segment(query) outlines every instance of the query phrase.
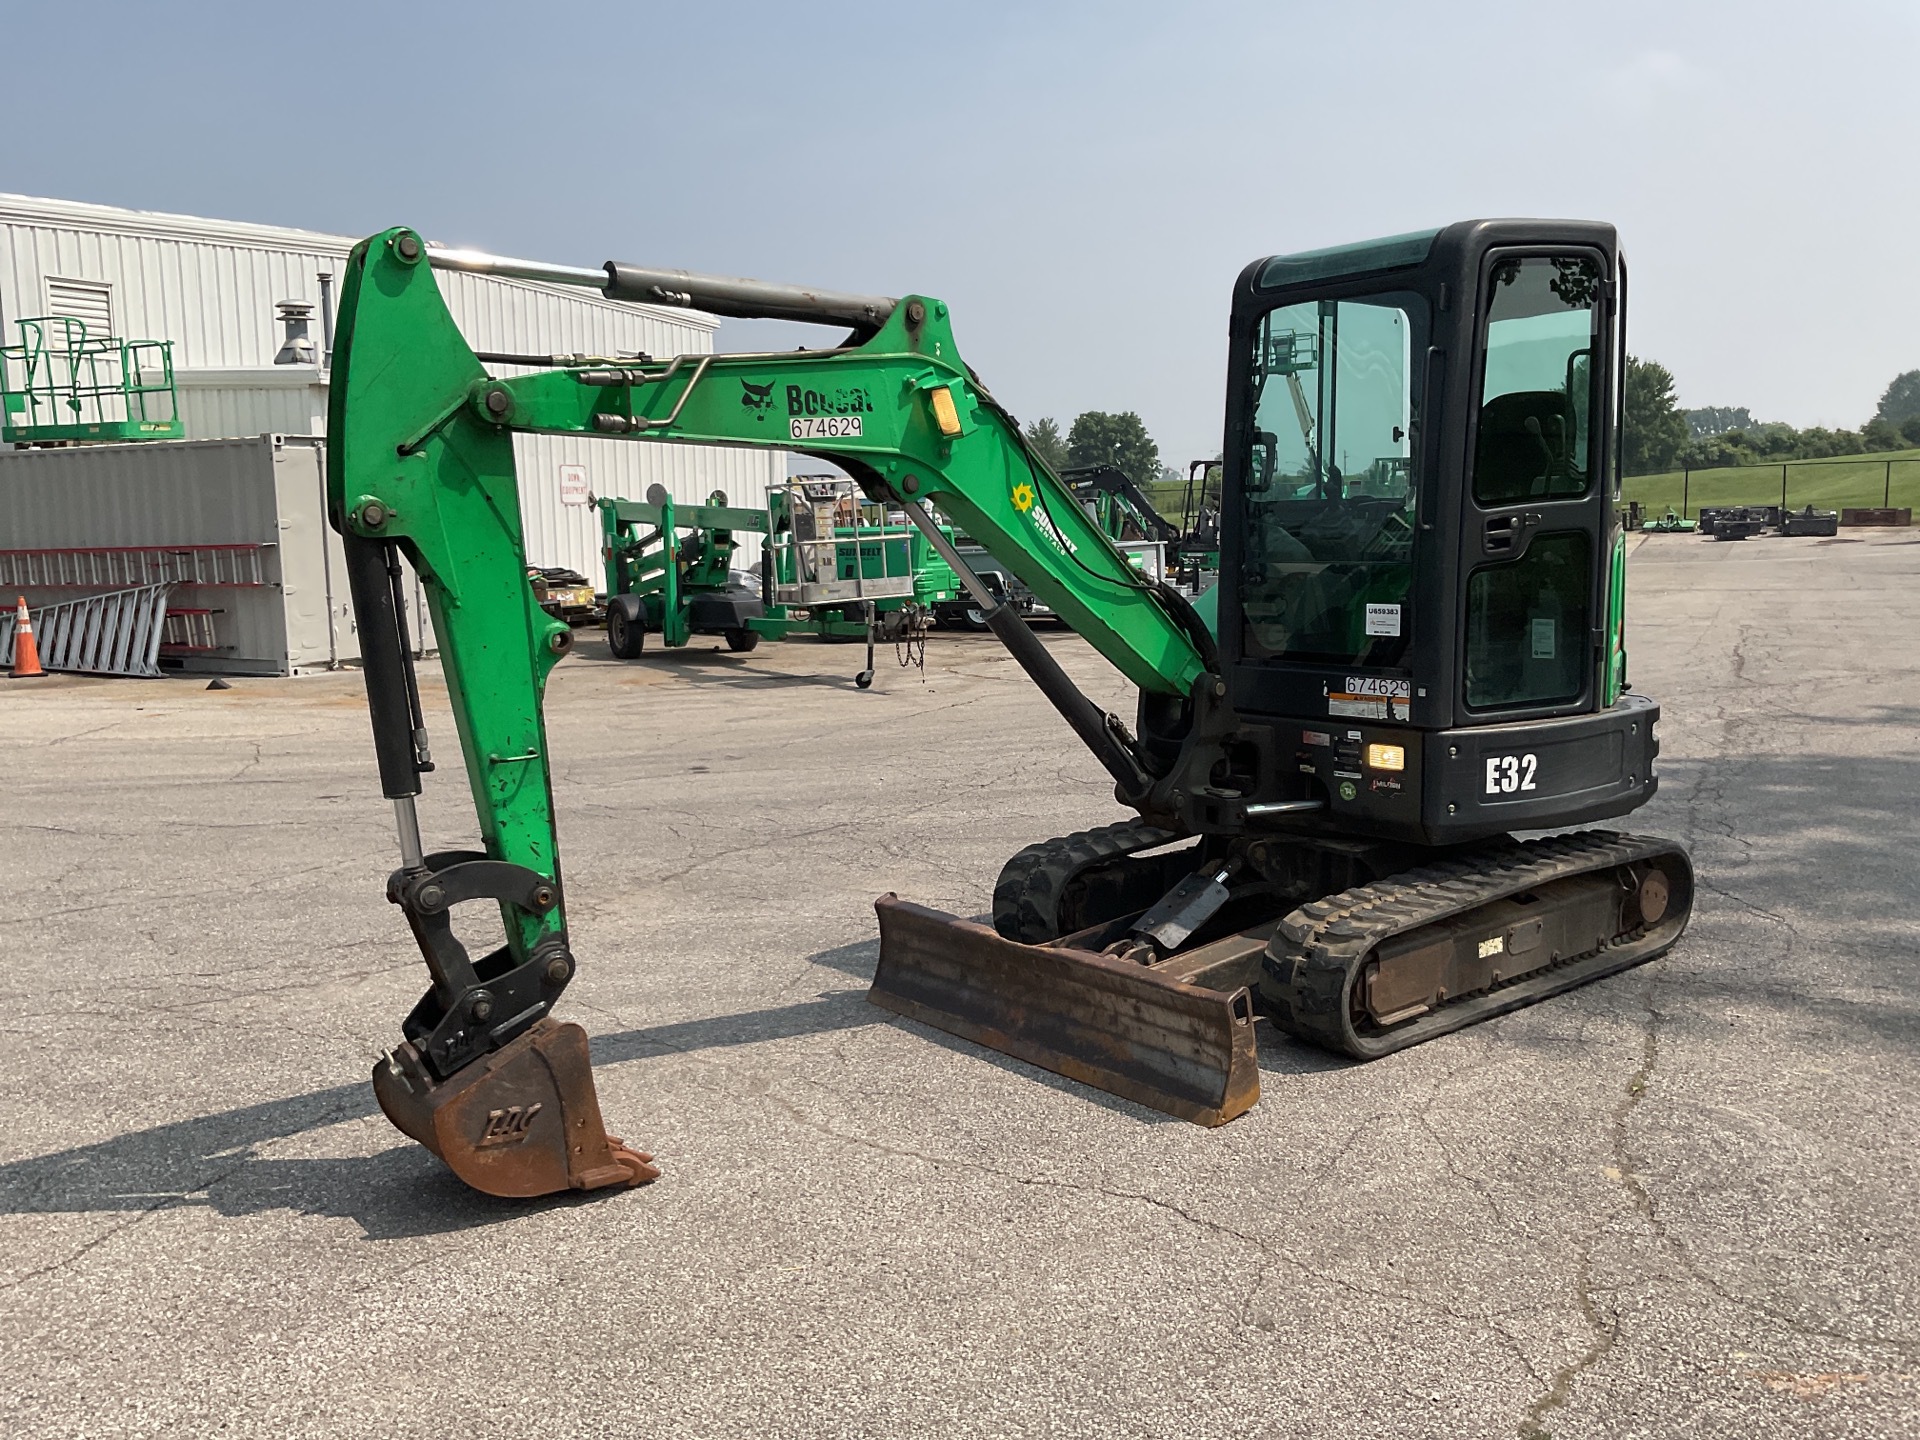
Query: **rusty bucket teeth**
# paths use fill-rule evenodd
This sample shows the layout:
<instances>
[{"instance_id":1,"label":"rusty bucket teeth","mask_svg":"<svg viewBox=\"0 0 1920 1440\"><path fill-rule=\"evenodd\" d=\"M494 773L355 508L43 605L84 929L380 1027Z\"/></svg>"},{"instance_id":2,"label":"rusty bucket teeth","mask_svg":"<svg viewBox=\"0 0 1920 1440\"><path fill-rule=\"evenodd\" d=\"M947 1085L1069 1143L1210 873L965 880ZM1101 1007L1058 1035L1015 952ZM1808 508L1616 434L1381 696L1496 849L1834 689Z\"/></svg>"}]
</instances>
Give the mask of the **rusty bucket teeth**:
<instances>
[{"instance_id":1,"label":"rusty bucket teeth","mask_svg":"<svg viewBox=\"0 0 1920 1440\"><path fill-rule=\"evenodd\" d=\"M376 1064L372 1081L380 1106L394 1126L438 1155L464 1183L493 1196L524 1198L566 1191L642 1185L660 1176L651 1155L632 1149L605 1131L590 1068L587 1037L581 1026L543 1019L504 1047L443 1081L435 1081L410 1042Z\"/></svg>"}]
</instances>

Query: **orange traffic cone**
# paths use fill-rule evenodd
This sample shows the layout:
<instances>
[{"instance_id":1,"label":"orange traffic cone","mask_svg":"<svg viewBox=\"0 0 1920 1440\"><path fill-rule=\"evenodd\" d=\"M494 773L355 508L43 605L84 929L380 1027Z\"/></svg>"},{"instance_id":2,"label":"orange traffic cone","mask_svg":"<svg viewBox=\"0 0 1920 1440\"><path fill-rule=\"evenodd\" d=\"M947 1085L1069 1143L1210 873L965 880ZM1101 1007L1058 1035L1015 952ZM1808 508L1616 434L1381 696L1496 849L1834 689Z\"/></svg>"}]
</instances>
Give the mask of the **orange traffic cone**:
<instances>
[{"instance_id":1,"label":"orange traffic cone","mask_svg":"<svg viewBox=\"0 0 1920 1440\"><path fill-rule=\"evenodd\" d=\"M29 612L24 597L19 597L15 632L14 655L10 678L24 678L43 677L47 673L41 666Z\"/></svg>"}]
</instances>

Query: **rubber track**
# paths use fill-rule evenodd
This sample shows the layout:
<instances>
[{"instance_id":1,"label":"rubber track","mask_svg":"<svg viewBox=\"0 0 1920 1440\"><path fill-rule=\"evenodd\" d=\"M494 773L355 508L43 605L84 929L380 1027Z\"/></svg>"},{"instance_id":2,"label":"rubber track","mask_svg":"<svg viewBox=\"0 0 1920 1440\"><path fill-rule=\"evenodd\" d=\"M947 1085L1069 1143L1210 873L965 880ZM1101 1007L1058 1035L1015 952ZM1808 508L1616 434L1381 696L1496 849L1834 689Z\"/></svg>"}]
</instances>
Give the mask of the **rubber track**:
<instances>
[{"instance_id":1,"label":"rubber track","mask_svg":"<svg viewBox=\"0 0 1920 1440\"><path fill-rule=\"evenodd\" d=\"M1116 823L1029 845L1005 862L993 895L994 927L1003 937L1029 945L1057 938L1060 898L1068 885L1091 867L1181 839L1180 834L1136 820Z\"/></svg>"},{"instance_id":2,"label":"rubber track","mask_svg":"<svg viewBox=\"0 0 1920 1440\"><path fill-rule=\"evenodd\" d=\"M1260 995L1279 1027L1301 1040L1360 1059L1375 1058L1510 1011L1658 956L1684 932L1692 901L1691 863L1676 842L1607 831L1591 831L1526 842L1498 842L1470 855L1414 869L1301 906L1281 921L1262 963ZM1449 1001L1424 1016L1384 1032L1356 1033L1347 1008L1350 987L1369 954L1386 939L1548 883L1655 857L1677 857L1688 882L1674 893L1674 910L1653 927L1619 937L1604 946Z\"/></svg>"}]
</instances>

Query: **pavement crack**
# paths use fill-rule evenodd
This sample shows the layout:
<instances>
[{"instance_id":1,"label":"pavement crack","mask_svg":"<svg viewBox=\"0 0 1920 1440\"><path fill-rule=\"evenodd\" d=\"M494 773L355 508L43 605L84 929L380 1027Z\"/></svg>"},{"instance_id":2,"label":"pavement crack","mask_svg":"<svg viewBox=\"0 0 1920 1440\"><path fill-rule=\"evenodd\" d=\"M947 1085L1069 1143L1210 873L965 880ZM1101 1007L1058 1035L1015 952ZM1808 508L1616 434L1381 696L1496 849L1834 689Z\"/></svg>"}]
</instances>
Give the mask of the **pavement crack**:
<instances>
[{"instance_id":1,"label":"pavement crack","mask_svg":"<svg viewBox=\"0 0 1920 1440\"><path fill-rule=\"evenodd\" d=\"M29 1283L69 1268L97 1248L119 1235L139 1225L162 1209L183 1203L185 1196L167 1196L147 1206L119 1223L114 1224L59 1259L26 1273L0 1286L0 1293L10 1292Z\"/></svg>"},{"instance_id":2,"label":"pavement crack","mask_svg":"<svg viewBox=\"0 0 1920 1440\"><path fill-rule=\"evenodd\" d=\"M1603 1360L1617 1342L1619 1335L1618 1315L1602 1315L1592 1284L1592 1240L1587 1240L1578 1251L1575 1269L1575 1297L1583 1319L1593 1334L1592 1341L1583 1353L1554 1372L1545 1389L1527 1410L1516 1432L1520 1440L1550 1440L1550 1432L1542 1425L1546 1416L1567 1403L1573 1386L1579 1377Z\"/></svg>"},{"instance_id":3,"label":"pavement crack","mask_svg":"<svg viewBox=\"0 0 1920 1440\"><path fill-rule=\"evenodd\" d=\"M1603 1315L1593 1286L1592 1263L1596 1240L1590 1237L1580 1244L1576 1255L1573 1286L1576 1305L1593 1338L1584 1352L1554 1372L1544 1389L1527 1410L1516 1432L1520 1440L1547 1440L1544 1418L1566 1404L1579 1377L1604 1360L1619 1338L1619 1315ZM1659 1012L1654 1002L1658 976L1649 979L1644 998L1646 1014L1639 1064L1628 1079L1611 1118L1608 1139L1613 1171L1643 1217L1658 1234L1659 1227L1650 1195L1634 1171L1628 1144L1629 1119L1644 1097L1659 1057Z\"/></svg>"}]
</instances>

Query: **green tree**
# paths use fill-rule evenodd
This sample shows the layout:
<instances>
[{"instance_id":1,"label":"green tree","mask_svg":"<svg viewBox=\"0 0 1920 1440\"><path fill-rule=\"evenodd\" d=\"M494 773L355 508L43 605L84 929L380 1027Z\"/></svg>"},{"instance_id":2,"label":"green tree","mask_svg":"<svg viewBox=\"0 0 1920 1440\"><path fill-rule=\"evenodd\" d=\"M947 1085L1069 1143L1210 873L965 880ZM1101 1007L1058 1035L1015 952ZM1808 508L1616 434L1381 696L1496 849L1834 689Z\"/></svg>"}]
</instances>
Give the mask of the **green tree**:
<instances>
[{"instance_id":1,"label":"green tree","mask_svg":"<svg viewBox=\"0 0 1920 1440\"><path fill-rule=\"evenodd\" d=\"M1882 416L1876 415L1861 428L1861 437L1868 451L1889 451L1905 448L1907 443L1898 425Z\"/></svg>"},{"instance_id":2,"label":"green tree","mask_svg":"<svg viewBox=\"0 0 1920 1440\"><path fill-rule=\"evenodd\" d=\"M1629 356L1625 371L1623 457L1626 473L1636 475L1656 473L1672 468L1679 453L1690 437L1687 420L1678 407L1673 376L1663 365Z\"/></svg>"},{"instance_id":3,"label":"green tree","mask_svg":"<svg viewBox=\"0 0 1920 1440\"><path fill-rule=\"evenodd\" d=\"M1875 416L1897 426L1906 420L1920 416L1920 370L1910 370L1895 377L1881 397Z\"/></svg>"},{"instance_id":4,"label":"green tree","mask_svg":"<svg viewBox=\"0 0 1920 1440\"><path fill-rule=\"evenodd\" d=\"M1691 409L1684 412L1692 436L1697 440L1705 439L1735 431L1751 430L1755 423L1747 407L1724 407L1717 406Z\"/></svg>"},{"instance_id":5,"label":"green tree","mask_svg":"<svg viewBox=\"0 0 1920 1440\"><path fill-rule=\"evenodd\" d=\"M1156 480L1161 470L1159 447L1149 436L1142 420L1135 412L1120 413L1084 412L1074 420L1067 441L1068 462L1072 465L1112 464L1139 484Z\"/></svg>"},{"instance_id":6,"label":"green tree","mask_svg":"<svg viewBox=\"0 0 1920 1440\"><path fill-rule=\"evenodd\" d=\"M1050 468L1057 472L1067 465L1067 445L1055 421L1050 418L1043 418L1025 426L1025 438L1032 449Z\"/></svg>"}]
</instances>

